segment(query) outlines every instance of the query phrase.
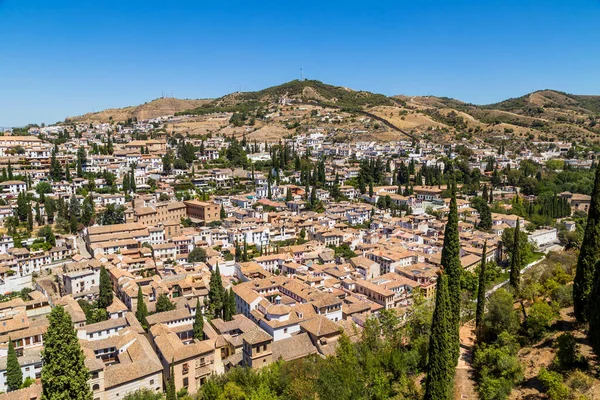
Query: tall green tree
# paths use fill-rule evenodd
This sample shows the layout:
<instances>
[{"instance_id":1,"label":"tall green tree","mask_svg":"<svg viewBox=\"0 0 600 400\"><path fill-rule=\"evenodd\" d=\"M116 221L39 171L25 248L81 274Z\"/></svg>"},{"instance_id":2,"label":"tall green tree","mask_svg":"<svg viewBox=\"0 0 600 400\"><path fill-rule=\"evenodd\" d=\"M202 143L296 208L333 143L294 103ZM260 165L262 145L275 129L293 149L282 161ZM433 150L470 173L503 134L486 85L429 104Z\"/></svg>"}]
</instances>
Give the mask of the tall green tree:
<instances>
[{"instance_id":1,"label":"tall green tree","mask_svg":"<svg viewBox=\"0 0 600 400\"><path fill-rule=\"evenodd\" d=\"M454 371L455 363L453 359L454 347L451 336L454 329L453 322L451 317L452 307L449 293L448 278L446 273L442 271L437 279L436 295L436 299L431 328L431 332L429 344L429 359L427 369L427 376L425 384L425 400L446 400L450 399L452 376Z\"/></svg>"},{"instance_id":2,"label":"tall green tree","mask_svg":"<svg viewBox=\"0 0 600 400\"><path fill-rule=\"evenodd\" d=\"M480 342L485 308L486 283L486 263L487 245L487 241L486 241L483 248L482 257L479 273L478 282L478 293L476 311L476 327L477 341Z\"/></svg>"},{"instance_id":3,"label":"tall green tree","mask_svg":"<svg viewBox=\"0 0 600 400\"><path fill-rule=\"evenodd\" d=\"M579 322L583 322L587 321L590 315L589 311L590 295L595 274L595 267L600 254L600 163L596 170L594 184L584 237L578 258L573 288L574 312L576 318Z\"/></svg>"},{"instance_id":4,"label":"tall green tree","mask_svg":"<svg viewBox=\"0 0 600 400\"><path fill-rule=\"evenodd\" d=\"M76 334L71 317L61 306L53 308L48 318L49 322L48 330L44 336L44 348L42 352L43 367L41 372L42 390L42 400L92 400L92 394L88 382L89 375L85 363L85 357Z\"/></svg>"},{"instance_id":5,"label":"tall green tree","mask_svg":"<svg viewBox=\"0 0 600 400\"><path fill-rule=\"evenodd\" d=\"M94 219L95 215L95 205L91 195L88 195L84 200L82 207L81 214L81 221L83 225L88 226L91 224Z\"/></svg>"},{"instance_id":6,"label":"tall green tree","mask_svg":"<svg viewBox=\"0 0 600 400\"><path fill-rule=\"evenodd\" d=\"M16 390L20 388L23 382L23 376L20 364L19 363L13 342L9 336L7 360L6 369L6 382L9 391Z\"/></svg>"},{"instance_id":7,"label":"tall green tree","mask_svg":"<svg viewBox=\"0 0 600 400\"><path fill-rule=\"evenodd\" d=\"M453 350L451 359L455 366L457 362L460 350L459 345L459 331L461 308L461 289L462 265L460 261L460 242L458 228L458 219L456 195L456 191L453 184L452 191L452 197L450 203L450 209L445 229L443 246L441 258L441 264L448 278L449 297L451 313L450 314L451 326L452 328L449 336Z\"/></svg>"},{"instance_id":8,"label":"tall green tree","mask_svg":"<svg viewBox=\"0 0 600 400\"><path fill-rule=\"evenodd\" d=\"M136 313L136 317L142 326L146 329L148 328L148 324L146 320L147 315L148 317L148 312L146 304L145 304L142 291L141 286L138 286L137 304Z\"/></svg>"},{"instance_id":9,"label":"tall green tree","mask_svg":"<svg viewBox=\"0 0 600 400\"><path fill-rule=\"evenodd\" d=\"M196 312L194 321L193 326L193 330L194 338L198 340L203 340L204 338L203 327L204 329L204 320L202 312L202 310L199 299L197 299L196 308Z\"/></svg>"},{"instance_id":10,"label":"tall green tree","mask_svg":"<svg viewBox=\"0 0 600 400\"><path fill-rule=\"evenodd\" d=\"M221 318L222 316L224 293L220 271L217 263L215 270L211 275L209 286L209 291L208 295L209 299L209 306L210 314L215 318Z\"/></svg>"},{"instance_id":11,"label":"tall green tree","mask_svg":"<svg viewBox=\"0 0 600 400\"><path fill-rule=\"evenodd\" d=\"M170 372L168 381L166 386L166 400L177 400L177 397L175 384L174 369L174 365L173 360L170 365Z\"/></svg>"},{"instance_id":12,"label":"tall green tree","mask_svg":"<svg viewBox=\"0 0 600 400\"><path fill-rule=\"evenodd\" d=\"M597 356L600 356L600 260L596 265L594 279L588 303L588 308L589 312L588 316L589 320L589 324L588 337L593 349Z\"/></svg>"},{"instance_id":13,"label":"tall green tree","mask_svg":"<svg viewBox=\"0 0 600 400\"><path fill-rule=\"evenodd\" d=\"M99 290L98 307L105 309L111 305L113 301L113 295L112 286L108 272L104 266L101 266L100 272L99 283Z\"/></svg>"},{"instance_id":14,"label":"tall green tree","mask_svg":"<svg viewBox=\"0 0 600 400\"><path fill-rule=\"evenodd\" d=\"M514 240L513 251L511 255L511 264L510 277L509 282L515 293L517 297L520 289L520 272L522 261L521 252L521 248L522 244L520 240L520 218L517 219L516 227L514 233Z\"/></svg>"},{"instance_id":15,"label":"tall green tree","mask_svg":"<svg viewBox=\"0 0 600 400\"><path fill-rule=\"evenodd\" d=\"M56 155L56 150L54 149L51 154L50 173L51 180L58 181L62 178L62 169L59 161L57 160Z\"/></svg>"}]
</instances>

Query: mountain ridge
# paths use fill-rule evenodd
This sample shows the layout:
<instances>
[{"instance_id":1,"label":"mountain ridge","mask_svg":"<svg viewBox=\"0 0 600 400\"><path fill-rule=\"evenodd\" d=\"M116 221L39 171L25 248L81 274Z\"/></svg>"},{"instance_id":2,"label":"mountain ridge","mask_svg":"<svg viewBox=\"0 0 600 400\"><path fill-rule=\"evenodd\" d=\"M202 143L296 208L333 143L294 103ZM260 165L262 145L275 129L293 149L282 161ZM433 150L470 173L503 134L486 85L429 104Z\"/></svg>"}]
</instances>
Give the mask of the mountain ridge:
<instances>
[{"instance_id":1,"label":"mountain ridge","mask_svg":"<svg viewBox=\"0 0 600 400\"><path fill-rule=\"evenodd\" d=\"M576 95L550 89L545 89L490 104L478 105L447 97L433 96L411 96L399 95L391 96L326 84L316 80L296 80L256 91L231 93L215 99L194 100L158 99L143 105L104 111L68 119L64 122L98 122L102 120L121 121L134 117L142 119L174 114L191 118L222 112L237 114L240 118L220 121L218 128L210 127L213 133L233 124L233 128L245 126L256 130L255 121L262 121L259 127L276 123L284 124L288 130L291 124L284 121L268 121L263 118L279 106L297 104L296 108L301 108L299 103L350 115L362 112L368 112L411 134L449 139L458 138L509 136L543 140L555 139L572 141L579 140L599 141L600 134L600 96L588 95ZM315 127L319 122L305 115L294 117L300 126ZM348 129L356 129L355 125L347 124ZM429 135L434 131L444 135ZM277 130L283 135L285 130Z\"/></svg>"}]
</instances>

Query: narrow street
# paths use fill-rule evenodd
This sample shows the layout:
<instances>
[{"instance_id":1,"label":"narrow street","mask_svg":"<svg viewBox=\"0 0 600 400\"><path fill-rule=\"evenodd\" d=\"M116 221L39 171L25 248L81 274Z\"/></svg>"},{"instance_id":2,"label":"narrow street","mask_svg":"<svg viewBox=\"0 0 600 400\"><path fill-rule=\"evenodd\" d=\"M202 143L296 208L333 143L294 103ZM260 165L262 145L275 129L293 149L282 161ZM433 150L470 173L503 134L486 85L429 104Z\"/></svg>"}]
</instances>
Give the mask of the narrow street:
<instances>
[{"instance_id":1,"label":"narrow street","mask_svg":"<svg viewBox=\"0 0 600 400\"><path fill-rule=\"evenodd\" d=\"M82 237L78 235L77 236L77 240L76 238L77 246L81 255L86 258L91 258L91 256L87 249L84 241Z\"/></svg>"}]
</instances>

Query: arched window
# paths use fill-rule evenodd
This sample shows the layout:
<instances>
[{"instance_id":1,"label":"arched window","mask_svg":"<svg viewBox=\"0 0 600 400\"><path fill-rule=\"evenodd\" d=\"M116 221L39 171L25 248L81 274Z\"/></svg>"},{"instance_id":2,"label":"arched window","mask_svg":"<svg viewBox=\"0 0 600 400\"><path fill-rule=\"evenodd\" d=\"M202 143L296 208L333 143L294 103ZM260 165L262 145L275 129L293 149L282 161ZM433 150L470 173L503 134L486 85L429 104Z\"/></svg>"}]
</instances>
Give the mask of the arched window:
<instances>
[{"instance_id":1,"label":"arched window","mask_svg":"<svg viewBox=\"0 0 600 400\"><path fill-rule=\"evenodd\" d=\"M94 384L92 388L93 391L96 391L100 389L100 388L99 384Z\"/></svg>"}]
</instances>

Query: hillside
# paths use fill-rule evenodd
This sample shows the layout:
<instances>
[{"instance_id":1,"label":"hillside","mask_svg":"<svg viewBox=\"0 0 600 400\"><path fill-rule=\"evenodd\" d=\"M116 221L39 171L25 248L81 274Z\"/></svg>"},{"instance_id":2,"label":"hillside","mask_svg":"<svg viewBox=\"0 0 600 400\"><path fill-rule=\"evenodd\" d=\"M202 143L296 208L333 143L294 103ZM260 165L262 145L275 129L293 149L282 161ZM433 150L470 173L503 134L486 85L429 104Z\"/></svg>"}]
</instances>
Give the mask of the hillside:
<instances>
[{"instance_id":1,"label":"hillside","mask_svg":"<svg viewBox=\"0 0 600 400\"><path fill-rule=\"evenodd\" d=\"M424 96L388 96L326 84L316 80L294 81L252 92L235 92L213 100L185 100L161 98L142 105L104 111L68 118L66 122L95 122L124 121L130 118L144 119L173 114L179 117L168 126L168 132L196 134L219 133L249 136L258 140L278 141L282 137L314 129L332 130L335 123L336 141L373 140L384 141L404 139L408 136L397 130L438 142L457 140L513 140L514 145L520 145L525 140L552 140L586 142L600 142L600 96L574 95L552 90L542 90L489 105L477 105L446 97Z\"/></svg>"},{"instance_id":2,"label":"hillside","mask_svg":"<svg viewBox=\"0 0 600 400\"><path fill-rule=\"evenodd\" d=\"M184 111L180 114L195 114L199 115L219 111L241 111L260 107L277 102L282 98L299 101L308 102L313 101L321 104L349 108L359 108L394 104L393 100L384 95L363 91L355 91L348 88L329 85L316 80L296 80L254 92L238 92L227 95L194 109Z\"/></svg>"},{"instance_id":3,"label":"hillside","mask_svg":"<svg viewBox=\"0 0 600 400\"><path fill-rule=\"evenodd\" d=\"M600 96L574 95L552 90L541 90L519 97L488 105L476 105L449 98L432 96L420 97L396 96L397 101L402 102L411 111L407 113L422 113L443 126L427 128L430 129L441 129L447 133L460 136L486 138L502 136L506 138L526 138L539 140L594 141L600 140L600 126L597 122L600 118Z\"/></svg>"},{"instance_id":4,"label":"hillside","mask_svg":"<svg viewBox=\"0 0 600 400\"><path fill-rule=\"evenodd\" d=\"M65 122L82 122L86 123L90 122L97 123L113 121L119 122L126 121L130 118L136 118L139 120L149 119L167 115L172 115L183 110L198 107L212 100L192 100L172 98L159 98L137 106L131 106L123 108L109 109L97 112L85 114L81 116L71 117L66 117Z\"/></svg>"}]
</instances>

